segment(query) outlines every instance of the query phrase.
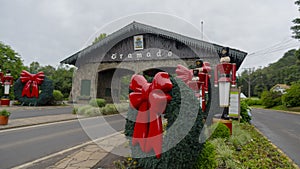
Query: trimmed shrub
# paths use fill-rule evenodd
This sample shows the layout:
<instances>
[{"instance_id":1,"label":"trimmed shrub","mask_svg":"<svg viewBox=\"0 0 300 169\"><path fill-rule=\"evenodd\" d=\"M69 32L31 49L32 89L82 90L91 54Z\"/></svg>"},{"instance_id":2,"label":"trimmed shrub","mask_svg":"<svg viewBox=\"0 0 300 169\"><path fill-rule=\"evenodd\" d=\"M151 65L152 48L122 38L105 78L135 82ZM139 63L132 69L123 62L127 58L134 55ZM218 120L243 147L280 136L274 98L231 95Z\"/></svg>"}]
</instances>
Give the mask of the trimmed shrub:
<instances>
[{"instance_id":1,"label":"trimmed shrub","mask_svg":"<svg viewBox=\"0 0 300 169\"><path fill-rule=\"evenodd\" d=\"M59 102L63 101L64 97L62 93L60 92L62 91L57 90L53 90L53 101L55 102Z\"/></svg>"},{"instance_id":2,"label":"trimmed shrub","mask_svg":"<svg viewBox=\"0 0 300 169\"><path fill-rule=\"evenodd\" d=\"M92 106L88 105L86 105L84 106L78 107L78 109L77 114L81 115L85 115L85 112Z\"/></svg>"},{"instance_id":3,"label":"trimmed shrub","mask_svg":"<svg viewBox=\"0 0 300 169\"><path fill-rule=\"evenodd\" d=\"M122 103L118 104L115 104L116 107L119 112L122 113L128 111L129 105L129 103Z\"/></svg>"},{"instance_id":4,"label":"trimmed shrub","mask_svg":"<svg viewBox=\"0 0 300 169\"><path fill-rule=\"evenodd\" d=\"M85 116L89 116L89 117L101 115L101 114L99 110L99 108L93 107L91 106L85 110L84 114Z\"/></svg>"},{"instance_id":5,"label":"trimmed shrub","mask_svg":"<svg viewBox=\"0 0 300 169\"><path fill-rule=\"evenodd\" d=\"M105 107L106 103L107 102L103 99L96 98L98 99L92 99L89 101L89 105L93 106L94 107Z\"/></svg>"},{"instance_id":6,"label":"trimmed shrub","mask_svg":"<svg viewBox=\"0 0 300 169\"><path fill-rule=\"evenodd\" d=\"M213 132L211 136L210 137L211 141L213 139L219 138L223 138L228 139L230 136L230 131L229 129L225 124L221 123L215 123L217 124L213 124L211 127L212 132Z\"/></svg>"},{"instance_id":7,"label":"trimmed shrub","mask_svg":"<svg viewBox=\"0 0 300 169\"><path fill-rule=\"evenodd\" d=\"M115 114L119 113L115 105L113 104L107 104L106 106L101 108L100 111L102 114L102 115L106 115Z\"/></svg>"},{"instance_id":8,"label":"trimmed shrub","mask_svg":"<svg viewBox=\"0 0 300 169\"><path fill-rule=\"evenodd\" d=\"M215 147L212 143L208 142L205 143L200 155L199 156L196 167L198 169L213 169L217 167L218 165L216 158L216 152Z\"/></svg>"}]
</instances>

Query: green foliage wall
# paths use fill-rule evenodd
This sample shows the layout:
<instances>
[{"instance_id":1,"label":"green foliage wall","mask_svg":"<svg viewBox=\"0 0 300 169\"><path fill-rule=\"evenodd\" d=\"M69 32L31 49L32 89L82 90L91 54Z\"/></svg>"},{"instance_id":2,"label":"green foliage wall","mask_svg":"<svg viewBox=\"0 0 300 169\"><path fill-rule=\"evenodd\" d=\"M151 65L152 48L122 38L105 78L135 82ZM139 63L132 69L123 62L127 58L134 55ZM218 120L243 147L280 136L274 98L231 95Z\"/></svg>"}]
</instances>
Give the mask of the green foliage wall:
<instances>
[{"instance_id":1,"label":"green foliage wall","mask_svg":"<svg viewBox=\"0 0 300 169\"><path fill-rule=\"evenodd\" d=\"M172 97L172 99L166 108L165 117L168 121L166 129L167 129L163 139L163 150L167 150L162 155L160 159L156 158L152 151L152 157L138 158L137 160L139 165L144 168L163 169L170 168L187 169L195 167L198 157L202 148L202 144L199 141L199 137L201 130L203 126L203 115L200 107L199 106L199 102L194 96L194 92L187 87L184 82L176 78L171 78L173 88L170 94ZM136 119L137 111L130 108L128 112L126 125L125 128L125 134L129 139L130 145L132 150L133 156L140 156L142 157L146 155L140 150L139 146L132 146L131 142L131 138L133 134L134 126L134 122L128 119ZM169 146L177 141L179 136L183 136L183 140L182 138L174 148ZM189 130L190 126L192 128Z\"/></svg>"}]
</instances>

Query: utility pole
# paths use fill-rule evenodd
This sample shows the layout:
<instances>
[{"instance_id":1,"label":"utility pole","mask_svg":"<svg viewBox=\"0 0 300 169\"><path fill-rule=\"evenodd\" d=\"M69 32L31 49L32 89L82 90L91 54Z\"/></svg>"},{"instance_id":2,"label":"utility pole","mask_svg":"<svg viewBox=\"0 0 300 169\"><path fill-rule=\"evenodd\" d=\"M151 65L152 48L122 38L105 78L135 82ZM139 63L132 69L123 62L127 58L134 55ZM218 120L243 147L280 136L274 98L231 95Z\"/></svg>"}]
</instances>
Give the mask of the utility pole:
<instances>
[{"instance_id":1,"label":"utility pole","mask_svg":"<svg viewBox=\"0 0 300 169\"><path fill-rule=\"evenodd\" d=\"M255 68L242 68L246 70L247 70L248 78L248 80L244 79L247 83L248 85L248 98L251 98L251 84L259 78L262 78L262 76L258 77L253 80L252 80L250 75L255 71Z\"/></svg>"},{"instance_id":2,"label":"utility pole","mask_svg":"<svg viewBox=\"0 0 300 169\"><path fill-rule=\"evenodd\" d=\"M204 36L204 28L203 27L204 23L205 22L201 21L201 40L203 40Z\"/></svg>"}]
</instances>

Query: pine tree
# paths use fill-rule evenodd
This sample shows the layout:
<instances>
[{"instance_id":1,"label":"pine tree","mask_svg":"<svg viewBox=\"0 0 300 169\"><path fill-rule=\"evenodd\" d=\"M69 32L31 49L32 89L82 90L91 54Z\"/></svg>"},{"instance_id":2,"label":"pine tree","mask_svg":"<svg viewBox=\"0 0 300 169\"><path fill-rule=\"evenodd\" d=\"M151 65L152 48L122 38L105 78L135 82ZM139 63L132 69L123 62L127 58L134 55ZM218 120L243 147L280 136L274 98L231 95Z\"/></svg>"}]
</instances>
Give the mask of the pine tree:
<instances>
[{"instance_id":1,"label":"pine tree","mask_svg":"<svg viewBox=\"0 0 300 169\"><path fill-rule=\"evenodd\" d=\"M293 35L292 37L296 39L299 39L300 41L300 18L297 18L293 20L293 22L295 25L291 27L292 32L293 30ZM299 6L299 9L298 9L300 12L300 0L296 0L298 1L295 1L295 4Z\"/></svg>"}]
</instances>

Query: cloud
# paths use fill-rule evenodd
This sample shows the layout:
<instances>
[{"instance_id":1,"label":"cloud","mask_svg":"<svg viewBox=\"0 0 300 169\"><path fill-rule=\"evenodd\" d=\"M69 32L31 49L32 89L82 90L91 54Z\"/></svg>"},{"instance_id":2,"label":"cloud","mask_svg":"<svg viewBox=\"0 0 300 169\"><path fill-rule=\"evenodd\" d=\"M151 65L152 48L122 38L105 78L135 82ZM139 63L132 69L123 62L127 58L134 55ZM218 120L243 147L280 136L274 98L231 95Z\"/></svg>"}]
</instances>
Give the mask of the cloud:
<instances>
[{"instance_id":1,"label":"cloud","mask_svg":"<svg viewBox=\"0 0 300 169\"><path fill-rule=\"evenodd\" d=\"M130 0L126 1L112 0L108 1L90 0L85 1L77 0L29 0L23 1L11 0L1 1L0 12L0 40L9 45L18 52L27 64L33 61L38 61L43 65L51 64L56 65L63 59L80 50L90 42L89 38L102 27L111 22L119 18L138 13L149 12L158 12L177 16L186 20L178 23L174 20L167 19L168 17L159 17L155 14L140 15L143 17L137 18L131 17L131 18L183 34L200 38L202 34L195 28L200 29L200 22L204 20L204 26L205 40L243 50L251 53L282 41L291 36L290 26L292 25L291 21L299 15L297 8L292 1L250 0L242 1L236 0L228 1L214 0L216 1L193 0L184 3L178 0L159 1L159 0L144 1ZM264 66L280 58L285 50L280 53L273 53L267 56L263 55L258 56L250 55L245 61L244 66ZM124 22L106 27L103 31L112 32L133 21L129 19ZM191 26L184 21L192 23L195 27ZM259 62L256 60L266 58Z\"/></svg>"}]
</instances>

